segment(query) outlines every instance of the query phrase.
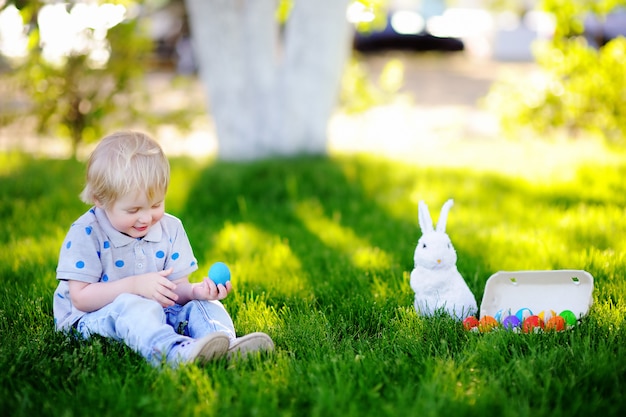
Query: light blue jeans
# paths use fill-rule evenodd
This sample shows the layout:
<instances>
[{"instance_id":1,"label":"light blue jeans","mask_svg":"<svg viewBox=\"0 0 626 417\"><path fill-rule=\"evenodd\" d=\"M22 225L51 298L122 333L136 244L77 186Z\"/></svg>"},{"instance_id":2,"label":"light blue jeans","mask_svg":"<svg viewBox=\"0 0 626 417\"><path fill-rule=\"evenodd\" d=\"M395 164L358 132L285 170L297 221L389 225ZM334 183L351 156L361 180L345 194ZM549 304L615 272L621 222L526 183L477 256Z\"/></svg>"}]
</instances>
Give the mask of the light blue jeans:
<instances>
[{"instance_id":1,"label":"light blue jeans","mask_svg":"<svg viewBox=\"0 0 626 417\"><path fill-rule=\"evenodd\" d=\"M156 301L130 294L121 294L111 303L96 311L85 314L77 323L77 331L86 339L95 334L123 342L156 366L164 362L175 363L175 358L167 356L171 349L178 344L205 336L213 332L220 331L227 333L232 340L236 337L232 319L219 301L191 301L186 304L163 308Z\"/></svg>"}]
</instances>

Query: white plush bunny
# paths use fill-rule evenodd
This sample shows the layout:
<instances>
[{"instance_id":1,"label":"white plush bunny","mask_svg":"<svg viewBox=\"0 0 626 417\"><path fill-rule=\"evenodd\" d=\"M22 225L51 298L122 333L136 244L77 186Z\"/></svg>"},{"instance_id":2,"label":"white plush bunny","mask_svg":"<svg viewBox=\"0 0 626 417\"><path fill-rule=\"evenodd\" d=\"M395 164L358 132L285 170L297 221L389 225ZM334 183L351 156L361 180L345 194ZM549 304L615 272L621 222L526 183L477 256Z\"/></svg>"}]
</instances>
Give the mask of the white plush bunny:
<instances>
[{"instance_id":1,"label":"white plush bunny","mask_svg":"<svg viewBox=\"0 0 626 417\"><path fill-rule=\"evenodd\" d=\"M475 315L478 311L476 300L456 266L457 255L449 237L445 231L448 213L454 201L450 199L443 205L436 228L433 230L433 223L427 206L423 201L419 201L419 222L422 232L414 253L414 268L411 273L410 284L415 293L414 305L417 312L426 316L430 316L440 311L446 312L454 318L461 320L471 315Z\"/></svg>"}]
</instances>

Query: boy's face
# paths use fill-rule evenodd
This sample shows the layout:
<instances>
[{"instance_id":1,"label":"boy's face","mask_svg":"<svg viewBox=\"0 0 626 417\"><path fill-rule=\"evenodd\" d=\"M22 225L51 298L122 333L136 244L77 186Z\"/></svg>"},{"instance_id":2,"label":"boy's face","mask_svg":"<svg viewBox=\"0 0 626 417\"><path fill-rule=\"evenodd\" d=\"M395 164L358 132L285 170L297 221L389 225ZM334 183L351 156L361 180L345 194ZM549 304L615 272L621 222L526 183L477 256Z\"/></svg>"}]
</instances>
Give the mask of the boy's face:
<instances>
[{"instance_id":1,"label":"boy's face","mask_svg":"<svg viewBox=\"0 0 626 417\"><path fill-rule=\"evenodd\" d=\"M122 233L134 238L140 238L145 236L148 232L149 228L160 220L164 214L164 196L157 196L153 201L149 201L145 193L139 192L137 193L130 193L119 198L108 208L103 207L96 201L96 205L104 209L109 220L114 228Z\"/></svg>"}]
</instances>

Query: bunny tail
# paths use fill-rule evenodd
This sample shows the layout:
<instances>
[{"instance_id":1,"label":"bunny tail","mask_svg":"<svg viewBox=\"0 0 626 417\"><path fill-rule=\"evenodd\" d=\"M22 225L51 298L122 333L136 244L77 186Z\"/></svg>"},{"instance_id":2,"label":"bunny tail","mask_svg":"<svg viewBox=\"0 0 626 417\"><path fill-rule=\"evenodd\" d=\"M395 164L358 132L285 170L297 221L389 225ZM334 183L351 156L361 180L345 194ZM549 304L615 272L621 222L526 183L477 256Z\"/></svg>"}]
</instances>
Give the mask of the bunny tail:
<instances>
[{"instance_id":1,"label":"bunny tail","mask_svg":"<svg viewBox=\"0 0 626 417\"><path fill-rule=\"evenodd\" d=\"M450 209L454 203L453 199L450 199L446 201L442 207L437 225L436 230L437 232L441 232L445 233L448 214L450 210Z\"/></svg>"}]
</instances>

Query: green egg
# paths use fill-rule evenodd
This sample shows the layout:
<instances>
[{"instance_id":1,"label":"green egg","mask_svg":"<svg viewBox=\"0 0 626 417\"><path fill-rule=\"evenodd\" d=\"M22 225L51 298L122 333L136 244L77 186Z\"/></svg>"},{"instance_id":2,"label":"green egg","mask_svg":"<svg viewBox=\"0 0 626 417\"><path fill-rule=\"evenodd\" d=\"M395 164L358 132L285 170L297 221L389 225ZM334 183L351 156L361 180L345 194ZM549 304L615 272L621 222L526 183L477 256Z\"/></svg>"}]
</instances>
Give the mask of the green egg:
<instances>
[{"instance_id":1,"label":"green egg","mask_svg":"<svg viewBox=\"0 0 626 417\"><path fill-rule=\"evenodd\" d=\"M577 323L577 318L575 314L571 311L569 310L565 310L558 314L565 320L567 327L575 326Z\"/></svg>"}]
</instances>

